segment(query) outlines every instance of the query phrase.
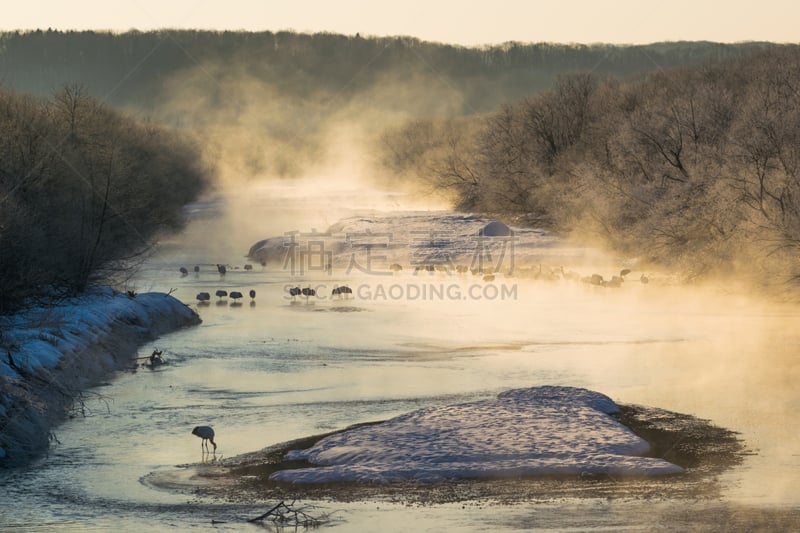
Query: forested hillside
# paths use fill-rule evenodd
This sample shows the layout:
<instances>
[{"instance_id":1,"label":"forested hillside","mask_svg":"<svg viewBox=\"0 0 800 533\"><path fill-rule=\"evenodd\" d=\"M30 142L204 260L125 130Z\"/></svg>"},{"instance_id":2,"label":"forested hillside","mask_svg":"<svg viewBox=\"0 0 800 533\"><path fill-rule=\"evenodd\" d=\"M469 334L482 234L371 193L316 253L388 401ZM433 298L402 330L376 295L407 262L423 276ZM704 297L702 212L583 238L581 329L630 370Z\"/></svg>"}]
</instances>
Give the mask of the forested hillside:
<instances>
[{"instance_id":1,"label":"forested hillside","mask_svg":"<svg viewBox=\"0 0 800 533\"><path fill-rule=\"evenodd\" d=\"M669 267L691 279L725 275L782 290L797 281L800 270L796 258L800 250L800 46L784 46L739 59L689 68L661 69L641 79L627 82L584 74L561 77L552 89L504 106L485 117L440 121L412 121L383 135L383 162L395 173L430 180L436 186L452 193L455 203L462 209L511 215L527 223L602 242L614 250L661 267Z\"/></svg>"},{"instance_id":2,"label":"forested hillside","mask_svg":"<svg viewBox=\"0 0 800 533\"><path fill-rule=\"evenodd\" d=\"M315 164L327 165L331 139L374 137L382 127L410 118L458 117L494 111L500 106L545 89L561 74L590 71L599 77L630 78L658 69L737 57L769 45L762 43L727 45L703 42L665 43L642 46L535 44L509 43L491 47L473 48L421 41L411 37L361 37L326 33L175 31L122 33L41 31L0 35L0 82L17 90L48 96L65 83L81 83L95 97L108 104L141 113L200 134L227 176L237 180L252 175L289 176L302 174Z\"/></svg>"},{"instance_id":3,"label":"forested hillside","mask_svg":"<svg viewBox=\"0 0 800 533\"><path fill-rule=\"evenodd\" d=\"M95 96L113 105L151 109L165 102L164 86L178 73L199 68L216 69L219 65L247 70L255 79L281 87L285 92L307 94L319 89L354 94L389 75L398 79L421 72L445 79L463 98L463 112L485 111L549 86L559 73L587 71L624 78L655 69L694 64L738 56L766 43L721 44L704 42L664 43L640 46L538 44L508 43L496 46L473 48L421 41L412 37L362 37L325 33L309 34L289 32L229 32L170 30L118 34L91 31L69 32L47 31L0 33L0 79L11 88L36 94L47 94L66 83L80 82Z\"/></svg>"}]
</instances>

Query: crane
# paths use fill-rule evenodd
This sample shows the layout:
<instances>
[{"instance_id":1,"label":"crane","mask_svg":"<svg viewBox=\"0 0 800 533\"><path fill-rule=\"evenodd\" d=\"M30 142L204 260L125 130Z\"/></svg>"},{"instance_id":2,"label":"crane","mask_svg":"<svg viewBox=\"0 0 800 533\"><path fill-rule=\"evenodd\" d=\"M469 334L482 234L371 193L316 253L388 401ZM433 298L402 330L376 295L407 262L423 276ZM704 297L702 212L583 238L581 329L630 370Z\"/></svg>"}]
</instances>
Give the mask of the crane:
<instances>
[{"instance_id":1,"label":"crane","mask_svg":"<svg viewBox=\"0 0 800 533\"><path fill-rule=\"evenodd\" d=\"M201 442L201 451L205 445L205 450L208 451L208 442L211 442L214 448L214 451L216 451L217 446L213 439L215 434L213 428L209 426L197 426L192 430L192 434L197 436L202 439Z\"/></svg>"}]
</instances>

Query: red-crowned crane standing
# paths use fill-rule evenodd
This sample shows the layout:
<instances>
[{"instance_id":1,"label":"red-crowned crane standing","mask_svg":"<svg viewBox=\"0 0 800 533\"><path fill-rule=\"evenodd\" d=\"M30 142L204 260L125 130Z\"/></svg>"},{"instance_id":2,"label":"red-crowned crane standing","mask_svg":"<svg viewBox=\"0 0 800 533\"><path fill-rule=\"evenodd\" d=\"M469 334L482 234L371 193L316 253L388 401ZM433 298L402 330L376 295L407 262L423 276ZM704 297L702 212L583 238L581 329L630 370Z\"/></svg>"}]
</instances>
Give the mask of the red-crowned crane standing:
<instances>
[{"instance_id":1,"label":"red-crowned crane standing","mask_svg":"<svg viewBox=\"0 0 800 533\"><path fill-rule=\"evenodd\" d=\"M197 436L201 438L201 451L205 445L205 450L208 451L208 441L210 441L213 446L215 451L217 447L216 443L214 441L214 430L209 426L197 426L192 430L192 434Z\"/></svg>"}]
</instances>

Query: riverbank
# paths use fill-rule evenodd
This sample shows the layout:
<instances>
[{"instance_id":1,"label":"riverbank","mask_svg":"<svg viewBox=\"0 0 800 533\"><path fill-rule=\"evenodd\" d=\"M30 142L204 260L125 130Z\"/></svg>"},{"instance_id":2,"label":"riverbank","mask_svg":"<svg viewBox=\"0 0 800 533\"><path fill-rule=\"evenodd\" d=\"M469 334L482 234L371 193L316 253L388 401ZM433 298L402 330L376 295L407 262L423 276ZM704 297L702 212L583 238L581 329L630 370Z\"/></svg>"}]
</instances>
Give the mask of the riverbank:
<instances>
[{"instance_id":1,"label":"riverbank","mask_svg":"<svg viewBox=\"0 0 800 533\"><path fill-rule=\"evenodd\" d=\"M32 308L16 315L0 318L2 356L0 360L0 466L21 466L46 451L53 437L52 428L69 416L79 413L86 390L106 379L114 372L129 366L138 346L163 334L201 322L199 316L182 302L165 293L125 294L101 287L81 296L61 302L57 305Z\"/></svg>"}]
</instances>

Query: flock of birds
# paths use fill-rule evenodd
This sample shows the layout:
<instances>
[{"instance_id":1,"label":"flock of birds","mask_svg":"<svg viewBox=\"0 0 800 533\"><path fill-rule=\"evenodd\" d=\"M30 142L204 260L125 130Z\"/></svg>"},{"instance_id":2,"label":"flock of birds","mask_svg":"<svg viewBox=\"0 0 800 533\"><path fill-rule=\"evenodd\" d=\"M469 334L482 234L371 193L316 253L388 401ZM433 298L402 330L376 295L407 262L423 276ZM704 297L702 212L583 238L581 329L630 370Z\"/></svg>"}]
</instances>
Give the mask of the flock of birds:
<instances>
[{"instance_id":1,"label":"flock of birds","mask_svg":"<svg viewBox=\"0 0 800 533\"><path fill-rule=\"evenodd\" d=\"M216 267L219 274L224 276L227 272L228 268L232 268L238 271L239 267L238 266L230 267L230 265L220 264L216 264ZM186 276L189 274L189 270L185 267L180 267L179 270L182 276ZM253 271L253 265L248 263L243 266L243 270L248 271ZM200 265L196 265L192 268L195 274L200 274Z\"/></svg>"},{"instance_id":2,"label":"flock of birds","mask_svg":"<svg viewBox=\"0 0 800 533\"><path fill-rule=\"evenodd\" d=\"M222 298L228 297L232 298L236 302L245 295L238 291L231 291L229 292L223 289L218 289L215 293L219 300L217 301L222 301ZM197 300L202 303L206 303L210 301L212 295L208 292L199 292L196 296ZM256 291L252 289L248 292L251 302L255 303Z\"/></svg>"},{"instance_id":3,"label":"flock of birds","mask_svg":"<svg viewBox=\"0 0 800 533\"><path fill-rule=\"evenodd\" d=\"M223 289L218 289L215 293L219 303L223 298L230 297L236 303L239 299L244 297L243 293L239 291L227 291ZM196 295L196 299L202 304L207 304L211 299L211 294L208 292L200 292ZM226 275L229 266L222 264L216 264L217 272L222 276ZM255 303L256 291L252 288L248 294L251 299L251 305ZM182 276L187 276L189 272L186 267L180 267L179 270ZM246 271L251 271L254 267L250 264L245 264L243 268ZM193 269L195 274L199 274L201 266L197 265ZM233 268L238 269L238 267Z\"/></svg>"},{"instance_id":4,"label":"flock of birds","mask_svg":"<svg viewBox=\"0 0 800 533\"><path fill-rule=\"evenodd\" d=\"M528 269L520 268L507 275L516 277L544 281L579 281L587 284L608 287L620 287L632 269L622 269L619 274L605 280L601 274L593 274L589 276L583 276L573 271L566 271L563 266L545 270L540 263L537 267ZM465 274L470 273L474 276L481 277L483 281L490 282L496 279L497 272L491 267L469 267L465 265L442 264L430 264L414 265L414 273L426 272L432 274L437 273L452 274L450 273ZM388 269L396 273L403 271L402 264L394 263ZM639 281L646 285L649 281L649 277L645 274L641 274Z\"/></svg>"},{"instance_id":5,"label":"flock of birds","mask_svg":"<svg viewBox=\"0 0 800 533\"><path fill-rule=\"evenodd\" d=\"M310 296L317 296L317 291L310 287L301 288L299 287L293 287L289 289L289 293L293 300L302 295L308 300ZM345 286L337 286L332 289L331 296L342 297L346 297L352 294L353 290L348 286L344 285Z\"/></svg>"},{"instance_id":6,"label":"flock of birds","mask_svg":"<svg viewBox=\"0 0 800 533\"><path fill-rule=\"evenodd\" d=\"M627 268L620 270L619 274L606 279L601 275L596 273L589 276L583 276L573 271L566 271L563 266L545 271L540 263L537 269L519 269L514 273L518 277L546 281L578 281L586 284L603 287L616 288L620 287L631 270ZM471 273L476 276L480 276L486 282L491 282L495 280L495 273L492 268L470 268L464 265L427 264L414 266L415 272L448 273L455 272L459 274ZM309 287L291 287L288 292L294 301L299 295L307 299L317 294L316 290ZM219 288L215 293L219 304L225 297L230 297L235 303L245 295L239 291L227 291ZM332 288L331 296L346 298L354 292L350 287L345 285ZM201 304L207 304L211 299L211 294L207 292L200 292L195 296ZM229 266L221 264L216 264L217 270L221 277L226 274ZM403 267L399 263L394 263L389 268L396 273L402 271ZM248 293L251 300L251 305L255 304L256 291L252 289ZM649 277L645 274L641 274L639 280L643 284L649 283ZM179 270L183 276L188 275L188 269L181 266ZM252 264L245 264L243 268L246 272L253 269ZM197 275L200 271L200 266L195 266L194 271Z\"/></svg>"},{"instance_id":7,"label":"flock of birds","mask_svg":"<svg viewBox=\"0 0 800 533\"><path fill-rule=\"evenodd\" d=\"M289 293L294 300L298 296L304 296L307 300L312 296L316 296L317 292L315 289L309 287L303 288L297 287L289 288ZM220 303L224 297L231 297L235 302L239 299L245 297L240 291L227 291L223 289L219 289L214 293L218 298ZM338 286L332 289L331 296L346 297L352 294L353 290L348 286ZM200 292L196 295L196 299L202 304L209 302L212 295L208 292ZM254 289L250 289L249 294L251 302L255 302L256 292Z\"/></svg>"},{"instance_id":8,"label":"flock of birds","mask_svg":"<svg viewBox=\"0 0 800 533\"><path fill-rule=\"evenodd\" d=\"M545 270L540 263L537 267L528 269L518 267L511 275L521 278L543 281L576 281L591 285L614 288L620 287L632 270L627 268L620 270L619 275L613 275L610 279L606 279L600 274L593 274L589 276L583 276L573 271L566 271L563 266ZM464 265L434 264L415 265L414 270L415 274L421 272L449 274L453 272L460 274L470 273L474 276L479 276L486 282L495 281L497 272L491 267L468 267ZM390 266L390 271L399 272L403 270L402 266L396 263ZM641 274L639 280L643 284L649 283L649 277L645 274Z\"/></svg>"}]
</instances>

